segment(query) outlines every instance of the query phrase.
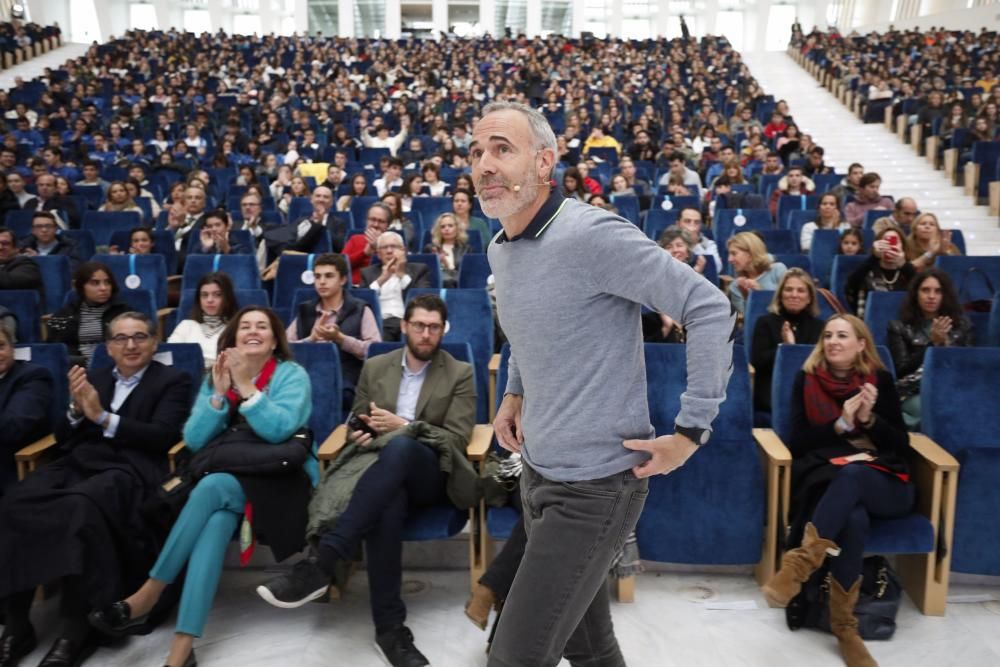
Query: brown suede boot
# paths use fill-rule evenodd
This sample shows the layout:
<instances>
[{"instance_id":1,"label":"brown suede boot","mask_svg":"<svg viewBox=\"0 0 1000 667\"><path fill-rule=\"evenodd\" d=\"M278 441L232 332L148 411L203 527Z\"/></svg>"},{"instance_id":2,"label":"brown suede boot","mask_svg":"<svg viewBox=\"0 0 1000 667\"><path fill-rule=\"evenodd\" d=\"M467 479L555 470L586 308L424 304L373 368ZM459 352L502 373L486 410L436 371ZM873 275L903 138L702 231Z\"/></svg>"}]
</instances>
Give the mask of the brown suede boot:
<instances>
[{"instance_id":1,"label":"brown suede boot","mask_svg":"<svg viewBox=\"0 0 1000 667\"><path fill-rule=\"evenodd\" d=\"M878 667L878 664L870 654L858 632L858 622L854 614L854 609L857 603L860 591L861 577L857 579L849 591L845 591L835 577L829 576L830 594L829 603L831 631L837 638L844 661L847 667Z\"/></svg>"},{"instance_id":2,"label":"brown suede boot","mask_svg":"<svg viewBox=\"0 0 1000 667\"><path fill-rule=\"evenodd\" d=\"M801 546L786 552L783 556L780 568L776 575L762 587L762 591L771 607L786 607L791 599L800 592L802 584L822 565L828 552L839 553L837 545L829 540L820 538L813 524L809 521L806 525Z\"/></svg>"},{"instance_id":3,"label":"brown suede boot","mask_svg":"<svg viewBox=\"0 0 1000 667\"><path fill-rule=\"evenodd\" d=\"M470 598L465 605L465 615L478 627L482 630L485 630L489 619L489 615L496 602L496 597L493 591L483 584L477 584L474 589Z\"/></svg>"}]
</instances>

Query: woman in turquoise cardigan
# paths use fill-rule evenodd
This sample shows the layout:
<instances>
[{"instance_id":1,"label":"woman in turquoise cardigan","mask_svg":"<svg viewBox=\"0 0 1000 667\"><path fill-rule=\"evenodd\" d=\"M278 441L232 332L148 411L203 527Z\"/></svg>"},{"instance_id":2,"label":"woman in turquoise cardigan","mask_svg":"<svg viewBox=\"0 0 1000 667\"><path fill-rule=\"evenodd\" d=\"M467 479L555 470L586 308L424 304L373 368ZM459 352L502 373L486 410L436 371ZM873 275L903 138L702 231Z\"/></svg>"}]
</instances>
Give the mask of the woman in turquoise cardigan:
<instances>
[{"instance_id":1,"label":"woman in turquoise cardigan","mask_svg":"<svg viewBox=\"0 0 1000 667\"><path fill-rule=\"evenodd\" d=\"M313 469L286 479L260 478L264 485L226 473L213 473L202 478L193 489L145 584L133 595L91 615L91 623L107 634L122 636L137 631L167 585L173 582L187 563L187 574L181 598L175 637L167 661L168 667L194 667L193 639L202 635L221 572L225 551L248 504L248 496L253 499L253 525L265 533L278 561L298 551L303 544L292 541L276 547L274 535L287 529L296 533L294 517L300 515L303 539L309 493L317 475L315 459L310 461ZM219 339L219 355L204 383L183 432L187 448L198 451L227 428L246 421L257 436L270 443L282 443L308 423L311 410L311 386L307 372L293 361L281 322L271 309L247 306L231 320ZM263 523L265 505L273 517L276 509L286 526L278 527L271 521L272 533ZM240 547L252 546L243 527Z\"/></svg>"}]
</instances>

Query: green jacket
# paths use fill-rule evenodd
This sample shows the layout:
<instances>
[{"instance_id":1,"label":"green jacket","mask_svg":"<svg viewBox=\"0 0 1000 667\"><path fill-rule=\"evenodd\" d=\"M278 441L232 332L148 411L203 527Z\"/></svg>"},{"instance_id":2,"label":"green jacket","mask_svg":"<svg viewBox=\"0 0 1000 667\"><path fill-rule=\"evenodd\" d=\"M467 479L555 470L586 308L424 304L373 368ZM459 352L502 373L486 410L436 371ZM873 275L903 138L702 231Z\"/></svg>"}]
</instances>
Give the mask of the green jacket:
<instances>
[{"instance_id":1,"label":"green jacket","mask_svg":"<svg viewBox=\"0 0 1000 667\"><path fill-rule=\"evenodd\" d=\"M307 535L311 540L321 532L331 529L345 509L362 474L377 460L379 450L396 436L409 436L437 450L441 470L448 475L447 494L452 503L461 509L470 508L478 502L482 492L480 478L465 452L475 424L476 398L473 370L469 364L459 361L440 349L432 360L418 398L415 419L405 427L380 436L364 448L349 442L325 472L310 502ZM356 414L368 414L370 402L395 413L401 379L404 348L368 359L365 363L357 386L353 409Z\"/></svg>"}]
</instances>

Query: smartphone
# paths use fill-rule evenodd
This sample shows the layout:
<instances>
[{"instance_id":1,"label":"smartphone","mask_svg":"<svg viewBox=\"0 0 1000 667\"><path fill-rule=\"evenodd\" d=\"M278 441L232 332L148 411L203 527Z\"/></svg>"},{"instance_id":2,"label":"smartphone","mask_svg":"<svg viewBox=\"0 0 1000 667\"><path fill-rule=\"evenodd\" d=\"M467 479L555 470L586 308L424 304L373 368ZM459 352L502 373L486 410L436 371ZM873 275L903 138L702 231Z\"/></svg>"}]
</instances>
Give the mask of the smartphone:
<instances>
[{"instance_id":1,"label":"smartphone","mask_svg":"<svg viewBox=\"0 0 1000 667\"><path fill-rule=\"evenodd\" d=\"M369 434L374 438L378 438L378 433L369 425L362 420L355 413L351 412L348 417L346 424L350 431L358 431Z\"/></svg>"},{"instance_id":2,"label":"smartphone","mask_svg":"<svg viewBox=\"0 0 1000 667\"><path fill-rule=\"evenodd\" d=\"M889 245L894 247L898 245L899 239L896 235L889 237L886 239L889 244Z\"/></svg>"}]
</instances>

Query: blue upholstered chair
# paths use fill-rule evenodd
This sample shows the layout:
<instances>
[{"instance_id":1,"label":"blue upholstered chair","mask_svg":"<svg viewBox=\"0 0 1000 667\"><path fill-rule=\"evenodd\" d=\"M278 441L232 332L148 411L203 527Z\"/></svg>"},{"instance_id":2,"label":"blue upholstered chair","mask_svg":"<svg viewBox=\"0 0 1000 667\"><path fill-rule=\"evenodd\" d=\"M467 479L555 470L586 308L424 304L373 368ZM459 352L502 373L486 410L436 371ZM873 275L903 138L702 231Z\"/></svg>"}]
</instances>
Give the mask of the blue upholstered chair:
<instances>
[{"instance_id":1,"label":"blue upholstered chair","mask_svg":"<svg viewBox=\"0 0 1000 667\"><path fill-rule=\"evenodd\" d=\"M994 297L988 323L988 333L986 346L1000 347L1000 291Z\"/></svg>"},{"instance_id":2,"label":"blue upholstered chair","mask_svg":"<svg viewBox=\"0 0 1000 667\"><path fill-rule=\"evenodd\" d=\"M954 540L949 554L951 568L958 572L995 576L1000 575L1000 487L996 481L1000 471L1000 411L995 398L998 386L996 369L1000 368L1000 348L972 348L930 347L925 355L921 388L921 424L926 434L956 458L961 465L961 485L952 484L941 489L943 495L951 494L954 499ZM935 564L947 572L947 562Z\"/></svg>"},{"instance_id":3,"label":"blue upholstered chair","mask_svg":"<svg viewBox=\"0 0 1000 667\"><path fill-rule=\"evenodd\" d=\"M752 406L747 359L741 348L735 346L732 374L719 415L714 421L711 441L681 468L666 476L650 478L650 493L637 527L639 551L644 559L663 562L701 564L756 564L761 560L767 505L764 476L758 452L752 445ZM651 421L657 435L672 433L674 420L680 409L680 395L687 387L686 350L684 345L646 344L645 350L647 393Z\"/></svg>"},{"instance_id":4,"label":"blue upholstered chair","mask_svg":"<svg viewBox=\"0 0 1000 667\"><path fill-rule=\"evenodd\" d=\"M492 272L488 259L486 254L466 254L462 259L459 269L458 282L458 288L465 289L475 288L482 289L487 287L487 281Z\"/></svg>"},{"instance_id":5,"label":"blue upholstered chair","mask_svg":"<svg viewBox=\"0 0 1000 667\"><path fill-rule=\"evenodd\" d=\"M864 320L872 334L877 345L882 346L888 345L888 326L890 321L900 319L900 309L909 292L897 291L892 292L872 292L866 296Z\"/></svg>"},{"instance_id":6,"label":"blue upholstered chair","mask_svg":"<svg viewBox=\"0 0 1000 667\"><path fill-rule=\"evenodd\" d=\"M443 285L441 276L440 257L436 254L410 254L407 258L408 263L419 263L424 264L429 268L431 287L437 289L441 289Z\"/></svg>"},{"instance_id":7,"label":"blue upholstered chair","mask_svg":"<svg viewBox=\"0 0 1000 667\"><path fill-rule=\"evenodd\" d=\"M869 255L856 255L852 256L844 255L836 255L833 261L830 280L830 289L846 308L847 303L845 292L846 282L851 274L867 261Z\"/></svg>"},{"instance_id":8,"label":"blue upholstered chair","mask_svg":"<svg viewBox=\"0 0 1000 667\"><path fill-rule=\"evenodd\" d=\"M762 237L769 252L774 255L796 255L800 254L799 238L790 230L784 229L766 229L756 230Z\"/></svg>"},{"instance_id":9,"label":"blue upholstered chair","mask_svg":"<svg viewBox=\"0 0 1000 667\"><path fill-rule=\"evenodd\" d=\"M81 229L88 230L93 234L95 242L98 246L105 246L110 244L112 233L116 231L129 230L142 225L142 215L137 212L112 212L84 211L82 218Z\"/></svg>"},{"instance_id":10,"label":"blue upholstered chair","mask_svg":"<svg viewBox=\"0 0 1000 667\"><path fill-rule=\"evenodd\" d=\"M776 211L776 222L778 228L789 228L788 215L793 210L813 210L817 209L819 201L819 195L782 195L778 200Z\"/></svg>"},{"instance_id":11,"label":"blue upholstered chair","mask_svg":"<svg viewBox=\"0 0 1000 667\"><path fill-rule=\"evenodd\" d=\"M448 330L442 341L449 343L467 343L471 345L477 377L476 389L477 393L477 422L487 423L489 416L488 366L494 350L494 330L492 309L489 296L485 289L448 289L436 290L413 288L407 294L408 301L421 294L434 294L440 296L445 302L448 308Z\"/></svg>"},{"instance_id":12,"label":"blue upholstered chair","mask_svg":"<svg viewBox=\"0 0 1000 667\"><path fill-rule=\"evenodd\" d=\"M761 209L719 209L715 211L715 215L712 225L713 236L720 248L720 252L724 254L725 244L733 234L741 232L759 230L772 230L773 226L769 212ZM742 217L742 225L737 224L737 217Z\"/></svg>"},{"instance_id":13,"label":"blue upholstered chair","mask_svg":"<svg viewBox=\"0 0 1000 667\"><path fill-rule=\"evenodd\" d=\"M440 196L442 197L413 197L411 205L411 210L419 213L424 224L423 227L428 230L432 228L435 221L439 215L448 212L452 212L452 201L450 197Z\"/></svg>"},{"instance_id":14,"label":"blue upholstered chair","mask_svg":"<svg viewBox=\"0 0 1000 667\"><path fill-rule=\"evenodd\" d=\"M185 263L181 286L181 290L195 289L199 280L204 274L215 271L222 271L228 274L232 280L234 287L238 289L261 289L261 281L255 256L250 255L189 255Z\"/></svg>"},{"instance_id":15,"label":"blue upholstered chair","mask_svg":"<svg viewBox=\"0 0 1000 667\"><path fill-rule=\"evenodd\" d=\"M44 313L54 313L61 307L64 295L71 290L71 267L69 257L62 255L50 255L44 256L40 255L31 259L38 264L41 273L45 295L44 303L42 305Z\"/></svg>"},{"instance_id":16,"label":"blue upholstered chair","mask_svg":"<svg viewBox=\"0 0 1000 667\"><path fill-rule=\"evenodd\" d=\"M284 254L279 258L273 293L273 301L275 308L287 308L291 306L296 291L300 289L308 289L314 291L313 286L302 281L302 276L307 269L311 271L317 254ZM348 284L350 281L350 263L345 255L344 260L348 262Z\"/></svg>"},{"instance_id":17,"label":"blue upholstered chair","mask_svg":"<svg viewBox=\"0 0 1000 667\"><path fill-rule=\"evenodd\" d=\"M53 432L60 419L62 419L69 404L70 397L68 383L69 360L67 347L63 344L32 343L16 346L15 355L16 360L28 361L46 368L51 373L53 380L54 398L49 407L48 414L50 428ZM47 447L43 446L52 436L48 436L19 450L15 455L18 475L18 479L22 479L37 467L41 454Z\"/></svg>"},{"instance_id":18,"label":"blue upholstered chair","mask_svg":"<svg viewBox=\"0 0 1000 667\"><path fill-rule=\"evenodd\" d=\"M41 298L38 292L34 290L0 290L0 305L11 311L17 320L16 335L18 343L36 343L41 342L40 320L42 312Z\"/></svg>"},{"instance_id":19,"label":"blue upholstered chair","mask_svg":"<svg viewBox=\"0 0 1000 667\"><path fill-rule=\"evenodd\" d=\"M126 277L132 274L138 275L140 279L140 285L135 289L152 290L157 308L165 308L167 304L167 264L163 255L98 255L93 258L107 265L113 273L121 291L127 291L131 289L126 284Z\"/></svg>"},{"instance_id":20,"label":"blue upholstered chair","mask_svg":"<svg viewBox=\"0 0 1000 667\"><path fill-rule=\"evenodd\" d=\"M821 286L826 287L830 286L832 266L839 250L840 234L837 230L816 230L808 255L812 264L814 279L818 280Z\"/></svg>"},{"instance_id":21,"label":"blue upholstered chair","mask_svg":"<svg viewBox=\"0 0 1000 667\"><path fill-rule=\"evenodd\" d=\"M453 537L462 531L468 521L473 526L477 526L477 509L461 510L450 504L421 508L410 513L404 527L403 539L407 541L423 541ZM484 459L491 443L493 431L490 425L480 424L475 427L466 451L468 458L476 464ZM334 460L346 442L347 426L341 423L319 448L320 467L324 468L330 461ZM469 538L471 588L485 570L478 540ZM442 348L457 359L472 364L475 373L472 348L468 343L442 343ZM369 358L398 349L404 344L399 342L373 343L369 348ZM339 592L333 591L332 596L337 596Z\"/></svg>"},{"instance_id":22,"label":"blue upholstered chair","mask_svg":"<svg viewBox=\"0 0 1000 667\"><path fill-rule=\"evenodd\" d=\"M915 433L910 435L911 455L909 460L913 482L917 485L917 506L909 516L897 519L873 519L866 548L870 553L896 554L896 566L905 589L918 608L926 615L944 615L951 557L955 491L957 483L958 461L927 436ZM772 384L772 429L755 429L755 436L768 455L769 492L780 495L780 512L777 522L769 527L783 539L789 513L791 454L784 445L791 433L791 398L795 376L814 347L810 345L781 345L777 351ZM762 564L757 573L759 582L763 584L776 569L781 555L780 549L774 553L774 560ZM879 355L892 373L892 364L887 350L879 347Z\"/></svg>"},{"instance_id":23,"label":"blue upholstered chair","mask_svg":"<svg viewBox=\"0 0 1000 667\"><path fill-rule=\"evenodd\" d=\"M342 375L339 352L336 345L332 343L291 343L290 347L295 361L305 368L310 378L312 390L312 410L309 424L317 447L330 436L337 427L344 422L345 417L342 413Z\"/></svg>"},{"instance_id":24,"label":"blue upholstered chair","mask_svg":"<svg viewBox=\"0 0 1000 667\"><path fill-rule=\"evenodd\" d=\"M776 262L784 264L788 269L795 268L800 268L812 276L812 264L808 255L797 253L784 254L772 253Z\"/></svg>"},{"instance_id":25,"label":"blue upholstered chair","mask_svg":"<svg viewBox=\"0 0 1000 667\"><path fill-rule=\"evenodd\" d=\"M935 266L949 274L953 281L960 300L964 302L976 300L989 300L993 298L1000 286L1000 256L939 256L935 261Z\"/></svg>"},{"instance_id":26,"label":"blue upholstered chair","mask_svg":"<svg viewBox=\"0 0 1000 667\"><path fill-rule=\"evenodd\" d=\"M640 215L639 200L636 195L621 195L611 194L611 202L618 210L618 214L622 217L636 225L639 226L641 222Z\"/></svg>"},{"instance_id":27,"label":"blue upholstered chair","mask_svg":"<svg viewBox=\"0 0 1000 667\"><path fill-rule=\"evenodd\" d=\"M153 230L153 254L163 256L167 269L167 275L175 275L177 270L177 255L172 232L160 230ZM127 253L130 244L129 241L130 231L117 231L112 234L110 245L116 246L121 251Z\"/></svg>"},{"instance_id":28,"label":"blue upholstered chair","mask_svg":"<svg viewBox=\"0 0 1000 667\"><path fill-rule=\"evenodd\" d=\"M76 247L76 255L81 262L89 260L96 252L96 242L92 233L88 230L70 230L60 230L59 235L64 238L72 242Z\"/></svg>"},{"instance_id":29,"label":"blue upholstered chair","mask_svg":"<svg viewBox=\"0 0 1000 667\"><path fill-rule=\"evenodd\" d=\"M818 211L810 209L803 210L801 209L795 209L790 211L783 224L778 225L782 229L789 229L794 233L797 240L801 237L801 230L807 222L815 222L818 216Z\"/></svg>"}]
</instances>

